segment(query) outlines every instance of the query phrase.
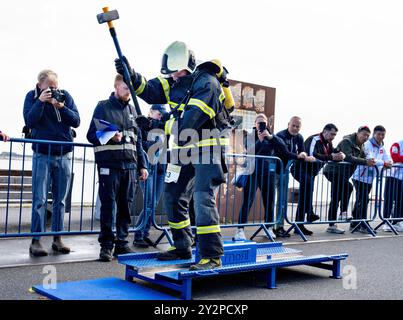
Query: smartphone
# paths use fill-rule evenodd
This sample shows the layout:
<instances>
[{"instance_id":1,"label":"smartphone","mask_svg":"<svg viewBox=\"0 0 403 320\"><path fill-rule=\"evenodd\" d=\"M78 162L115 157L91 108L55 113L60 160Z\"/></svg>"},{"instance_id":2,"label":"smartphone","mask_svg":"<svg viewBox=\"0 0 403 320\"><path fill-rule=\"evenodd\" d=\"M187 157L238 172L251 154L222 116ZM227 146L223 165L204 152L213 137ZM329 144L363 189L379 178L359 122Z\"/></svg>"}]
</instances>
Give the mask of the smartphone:
<instances>
[{"instance_id":1,"label":"smartphone","mask_svg":"<svg viewBox=\"0 0 403 320\"><path fill-rule=\"evenodd\" d=\"M258 125L258 130L260 133L266 130L267 128L266 122L259 122Z\"/></svg>"}]
</instances>

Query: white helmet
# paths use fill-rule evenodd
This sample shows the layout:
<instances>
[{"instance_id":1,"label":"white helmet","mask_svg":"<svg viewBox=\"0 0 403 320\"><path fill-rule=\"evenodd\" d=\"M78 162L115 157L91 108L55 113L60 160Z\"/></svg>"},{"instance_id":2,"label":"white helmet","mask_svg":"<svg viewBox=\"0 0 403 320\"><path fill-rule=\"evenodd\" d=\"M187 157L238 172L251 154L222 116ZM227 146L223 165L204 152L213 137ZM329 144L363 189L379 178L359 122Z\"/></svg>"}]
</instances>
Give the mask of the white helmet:
<instances>
[{"instance_id":1,"label":"white helmet","mask_svg":"<svg viewBox=\"0 0 403 320\"><path fill-rule=\"evenodd\" d=\"M164 76L169 76L177 71L186 70L191 73L194 71L196 64L195 56L192 50L189 49L187 45L183 42L175 41L168 46L164 52L162 59L161 72Z\"/></svg>"}]
</instances>

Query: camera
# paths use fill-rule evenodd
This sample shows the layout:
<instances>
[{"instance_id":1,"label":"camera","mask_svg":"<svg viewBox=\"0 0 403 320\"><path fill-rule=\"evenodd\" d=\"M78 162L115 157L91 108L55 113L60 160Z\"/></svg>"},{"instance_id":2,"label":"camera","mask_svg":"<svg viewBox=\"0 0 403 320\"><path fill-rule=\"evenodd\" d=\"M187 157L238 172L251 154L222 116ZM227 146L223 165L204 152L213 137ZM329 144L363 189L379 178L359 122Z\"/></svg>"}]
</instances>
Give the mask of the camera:
<instances>
[{"instance_id":1,"label":"camera","mask_svg":"<svg viewBox=\"0 0 403 320\"><path fill-rule=\"evenodd\" d=\"M266 122L259 122L258 125L258 131L261 133L267 129L267 127Z\"/></svg>"},{"instance_id":2,"label":"camera","mask_svg":"<svg viewBox=\"0 0 403 320\"><path fill-rule=\"evenodd\" d=\"M66 98L65 94L59 89L52 89L51 87L51 98L53 98L57 101L61 103L65 102L65 98Z\"/></svg>"}]
</instances>

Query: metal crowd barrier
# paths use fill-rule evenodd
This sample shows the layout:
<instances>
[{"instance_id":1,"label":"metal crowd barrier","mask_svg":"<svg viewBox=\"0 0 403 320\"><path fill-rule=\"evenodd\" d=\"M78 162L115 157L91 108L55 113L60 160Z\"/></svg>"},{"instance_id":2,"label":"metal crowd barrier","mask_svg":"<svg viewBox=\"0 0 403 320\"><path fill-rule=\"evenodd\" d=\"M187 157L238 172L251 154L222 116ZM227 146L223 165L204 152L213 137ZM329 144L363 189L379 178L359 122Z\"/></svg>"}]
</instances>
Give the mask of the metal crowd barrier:
<instances>
[{"instance_id":1,"label":"metal crowd barrier","mask_svg":"<svg viewBox=\"0 0 403 320\"><path fill-rule=\"evenodd\" d=\"M0 238L23 237L61 235L99 234L100 230L99 222L95 217L95 201L97 194L97 183L98 177L91 144L28 139L11 138L9 142L8 158L0 159L1 170L0 183ZM52 217L52 208L51 203L52 199L50 185L46 199L47 207L47 214L44 232L31 232L32 190L32 167L33 153L31 149L32 143L37 147L42 144L48 147L48 160L51 146L59 145L63 153L63 148L72 147L71 164L73 177L68 196L64 218L64 230L59 232L50 232L49 223ZM132 219L131 232L144 228L145 220L139 221Z\"/></svg>"},{"instance_id":2,"label":"metal crowd barrier","mask_svg":"<svg viewBox=\"0 0 403 320\"><path fill-rule=\"evenodd\" d=\"M286 215L286 221L292 226L287 230L288 234L293 229L307 242L306 237L300 229L300 225L311 224L328 224L351 223L350 231L354 232L361 228L367 229L368 233L375 237L377 232L368 224L376 218L380 200L379 171L377 167L359 166L354 176L355 166L346 162L325 162L317 161L313 163L293 160L289 162L285 170L286 184L288 191L285 195ZM369 173L371 178L365 178Z\"/></svg>"},{"instance_id":3,"label":"metal crowd barrier","mask_svg":"<svg viewBox=\"0 0 403 320\"><path fill-rule=\"evenodd\" d=\"M386 230L391 231L398 236L399 232L396 229L397 222L403 226L403 165L397 164L392 166L392 168L384 168L381 170L380 181L380 197L383 197L383 206L379 210L379 216L381 223L374 229L376 230L385 225Z\"/></svg>"},{"instance_id":4,"label":"metal crowd barrier","mask_svg":"<svg viewBox=\"0 0 403 320\"><path fill-rule=\"evenodd\" d=\"M216 200L218 211L220 215L221 228L256 227L256 230L250 239L255 238L262 230L267 237L273 242L274 240L268 229L278 223L281 217L280 213L282 209L281 203L283 198L284 170L282 161L276 157L256 156L241 154L226 154L226 160L228 171L225 182L220 186ZM162 232L161 236L157 239L156 243L159 243L163 237L167 237L168 241L172 244L173 242L169 234L169 229L166 224L158 223L155 218L155 212L154 210L153 226ZM191 222L193 213L190 207L190 214ZM276 198L276 190L278 193Z\"/></svg>"}]
</instances>

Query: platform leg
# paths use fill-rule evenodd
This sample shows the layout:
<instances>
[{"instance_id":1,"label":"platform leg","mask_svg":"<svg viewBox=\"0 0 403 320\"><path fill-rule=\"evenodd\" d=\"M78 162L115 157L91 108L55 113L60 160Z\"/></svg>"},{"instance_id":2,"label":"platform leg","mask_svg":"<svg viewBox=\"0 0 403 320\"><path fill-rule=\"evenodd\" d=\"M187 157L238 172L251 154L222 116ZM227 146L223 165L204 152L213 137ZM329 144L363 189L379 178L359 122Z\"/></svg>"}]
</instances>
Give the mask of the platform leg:
<instances>
[{"instance_id":1,"label":"platform leg","mask_svg":"<svg viewBox=\"0 0 403 320\"><path fill-rule=\"evenodd\" d=\"M192 298L192 279L185 279L182 284L181 299L184 300L191 300Z\"/></svg>"},{"instance_id":2,"label":"platform leg","mask_svg":"<svg viewBox=\"0 0 403 320\"><path fill-rule=\"evenodd\" d=\"M272 289L278 288L276 286L276 268L269 268L267 272L267 288Z\"/></svg>"},{"instance_id":3,"label":"platform leg","mask_svg":"<svg viewBox=\"0 0 403 320\"><path fill-rule=\"evenodd\" d=\"M341 273L341 260L334 260L333 263L332 274L331 278L336 279L340 279L342 278Z\"/></svg>"},{"instance_id":4,"label":"platform leg","mask_svg":"<svg viewBox=\"0 0 403 320\"><path fill-rule=\"evenodd\" d=\"M132 267L128 266L126 266L125 276L125 280L130 282L134 282L133 279L134 281L134 277L132 276L131 275Z\"/></svg>"},{"instance_id":5,"label":"platform leg","mask_svg":"<svg viewBox=\"0 0 403 320\"><path fill-rule=\"evenodd\" d=\"M263 228L263 224L262 226L260 226L250 238L250 240L253 240L259 233L262 229Z\"/></svg>"}]
</instances>

